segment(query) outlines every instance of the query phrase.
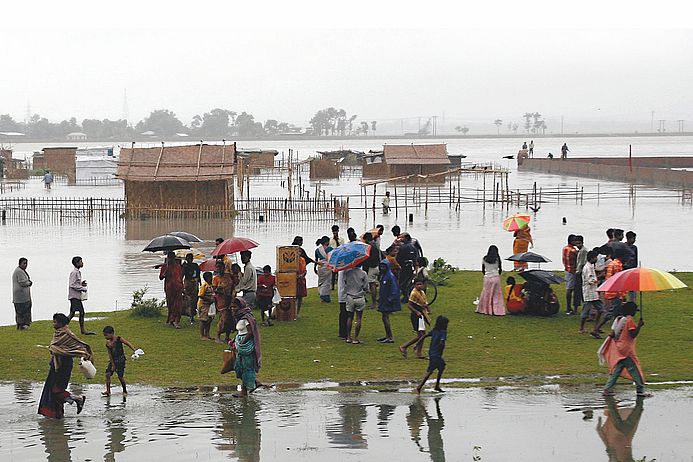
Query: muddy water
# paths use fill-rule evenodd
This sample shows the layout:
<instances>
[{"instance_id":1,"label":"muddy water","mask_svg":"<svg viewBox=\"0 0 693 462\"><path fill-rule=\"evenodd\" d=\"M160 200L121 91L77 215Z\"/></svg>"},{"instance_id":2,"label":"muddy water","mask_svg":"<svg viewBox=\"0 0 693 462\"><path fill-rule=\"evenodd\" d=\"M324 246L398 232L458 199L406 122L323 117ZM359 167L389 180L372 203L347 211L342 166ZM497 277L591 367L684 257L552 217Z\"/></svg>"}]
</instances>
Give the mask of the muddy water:
<instances>
[{"instance_id":1,"label":"muddy water","mask_svg":"<svg viewBox=\"0 0 693 462\"><path fill-rule=\"evenodd\" d=\"M33 312L36 319L46 319L56 311L67 310L67 280L74 254L84 257L83 277L89 282L89 300L84 303L87 310L114 310L129 307L133 290L149 285L152 296L163 297L163 289L153 266L161 261L161 256L140 252L150 238L176 229L195 233L208 242L199 247L208 254L216 237L250 236L261 244L254 252L254 265L274 264L275 245L290 244L294 235L304 235L306 251L312 254L316 238L330 233L331 222L310 220L303 216L284 221L259 222L254 220L158 221L100 222L11 221L0 227L0 244L5 256L0 262L0 292L9 299L7 309L0 311L0 324L12 324L13 313L9 303L11 274L20 256L29 258L29 273L33 281ZM618 183L515 171L514 161L500 159L501 155L517 153L517 140L449 140L449 152L469 154L465 161L503 163L512 170L509 181L511 188L529 188L536 181L539 187L584 187L586 192L600 190L600 201L588 199L580 203L573 199L544 204L533 216L534 251L545 255L554 261L543 268L560 268L561 251L568 233L584 234L588 248L605 242L604 230L610 226L636 230L642 264L669 270L693 270L693 260L684 256L693 254L693 241L686 239L677 240L674 252L671 239L663 238L663 229L668 236L687 236L693 227L693 209L690 204L681 204L674 193L645 187L639 188L635 202L628 198L628 186ZM397 223L420 240L428 257L441 257L462 268L477 269L489 244L498 245L504 258L512 253L512 236L501 229L501 222L508 214L525 208L462 203L458 212L447 203L403 209L384 217L380 210L371 211L373 188L369 188L368 208L351 210L349 225L362 232L380 222L388 229ZM693 155L693 137L668 137L664 138L595 138L575 139L569 146L575 155L623 155L632 142L635 155ZM119 186L90 187L58 185L46 192L35 179L24 189L10 194L15 196L122 197L123 189ZM246 144L251 146L294 148L302 158L322 149L350 148L366 150L382 143L375 141L329 141L259 142ZM328 194L360 194L359 179L321 182ZM286 196L278 181L257 180L251 183L251 196ZM463 177L461 184L470 200L479 196L472 189L484 186L481 178ZM544 139L537 143L537 154L562 144L559 139ZM380 185L377 190L378 197L392 186ZM351 197L351 205L364 206L358 197ZM309 285L315 285L315 276L309 271ZM407 213L413 213L413 223L406 222ZM392 240L388 233L384 239L386 246ZM28 149L37 149L41 146L23 145ZM430 193L438 193L438 188L431 188ZM307 189L315 190L312 182Z\"/></svg>"},{"instance_id":2,"label":"muddy water","mask_svg":"<svg viewBox=\"0 0 693 462\"><path fill-rule=\"evenodd\" d=\"M84 412L77 417L71 406L64 421L51 421L35 414L42 386L19 383L0 385L0 459L4 461L26 461L165 460L229 460L248 461L271 460L399 460L414 461L477 460L482 461L593 460L644 460L689 461L693 455L693 440L688 424L693 405L693 388L657 391L651 399L634 401L632 390L623 390L615 400L604 401L594 389L561 389L549 386L532 389L470 389L449 391L442 395L425 394L418 398L405 390L384 392L369 391L346 393L323 391L262 392L245 401L223 393L133 387L126 400L119 393L107 399L99 396L100 389L92 385L76 392L86 392L88 399Z\"/></svg>"}]
</instances>

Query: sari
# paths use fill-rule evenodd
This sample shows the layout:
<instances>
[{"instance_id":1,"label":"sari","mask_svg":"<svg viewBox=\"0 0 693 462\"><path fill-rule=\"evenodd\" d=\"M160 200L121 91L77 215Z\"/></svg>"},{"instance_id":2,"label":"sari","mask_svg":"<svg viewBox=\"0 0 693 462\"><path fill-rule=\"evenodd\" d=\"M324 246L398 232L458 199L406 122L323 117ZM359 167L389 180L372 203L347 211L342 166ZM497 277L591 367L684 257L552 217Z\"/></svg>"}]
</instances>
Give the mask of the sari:
<instances>
[{"instance_id":1,"label":"sari","mask_svg":"<svg viewBox=\"0 0 693 462\"><path fill-rule=\"evenodd\" d=\"M513 254L523 253L528 251L530 243L533 244L533 240L531 235L529 226L525 227L515 232L515 238L513 244ZM525 262L521 262L515 261L514 266L515 270L523 269L523 270L528 268L528 264Z\"/></svg>"},{"instance_id":2,"label":"sari","mask_svg":"<svg viewBox=\"0 0 693 462\"><path fill-rule=\"evenodd\" d=\"M614 337L608 336L598 351L598 356L600 365L607 365L610 373L613 373L618 363L624 359L629 358L633 361L644 385L645 377L642 371L640 363L635 350L636 339L630 336L630 330L636 329L636 324L631 316L619 316L614 321L612 328L614 332ZM619 376L632 381L634 380L628 370L623 368Z\"/></svg>"},{"instance_id":3,"label":"sari","mask_svg":"<svg viewBox=\"0 0 693 462\"><path fill-rule=\"evenodd\" d=\"M483 264L484 268L483 284L483 288L479 297L479 301L476 312L481 314L502 316L506 314L506 310L504 302L500 279L499 268L500 262L489 263L484 260Z\"/></svg>"},{"instance_id":4,"label":"sari","mask_svg":"<svg viewBox=\"0 0 693 462\"><path fill-rule=\"evenodd\" d=\"M235 315L239 322L246 321L246 328L252 335L250 340L244 341L248 334L239 334L235 337L234 344L237 353L234 367L237 378L241 379L245 387L250 391L256 389L256 379L262 363L261 339L256 320L246 302L241 298L237 296L236 300L239 306L236 311Z\"/></svg>"},{"instance_id":5,"label":"sari","mask_svg":"<svg viewBox=\"0 0 693 462\"><path fill-rule=\"evenodd\" d=\"M317 269L318 283L318 292L322 300L328 302L330 301L330 294L332 286L331 284L332 280L332 271L327 266L327 261L329 253L333 250L330 246L326 248L321 245L315 251Z\"/></svg>"},{"instance_id":6,"label":"sari","mask_svg":"<svg viewBox=\"0 0 693 462\"><path fill-rule=\"evenodd\" d=\"M73 357L92 358L92 351L89 345L83 342L74 335L66 325L55 330L49 349L51 353L51 359L49 365L49 373L44 385L39 403L38 413L47 417L61 419L64 415L64 404L71 396L67 389L73 367Z\"/></svg>"},{"instance_id":7,"label":"sari","mask_svg":"<svg viewBox=\"0 0 693 462\"><path fill-rule=\"evenodd\" d=\"M183 310L184 300L183 273L182 265L177 261L171 265L166 263L161 266L159 278L164 281L164 290L166 298L166 303L168 311L167 324L176 324L180 322L181 316Z\"/></svg>"},{"instance_id":8,"label":"sari","mask_svg":"<svg viewBox=\"0 0 693 462\"><path fill-rule=\"evenodd\" d=\"M221 275L215 275L213 278L214 297L217 311L219 315L218 328L217 330L218 334L231 332L235 328L235 323L231 309L231 302L234 296L236 281L231 274L225 272Z\"/></svg>"},{"instance_id":9,"label":"sari","mask_svg":"<svg viewBox=\"0 0 693 462\"><path fill-rule=\"evenodd\" d=\"M299 270L297 274L297 298L303 298L307 296L307 283L306 279L307 271L307 266L305 258L300 257L299 262Z\"/></svg>"},{"instance_id":10,"label":"sari","mask_svg":"<svg viewBox=\"0 0 693 462\"><path fill-rule=\"evenodd\" d=\"M506 285L504 291L507 311L512 314L518 314L524 312L526 305L526 301L522 293L523 288L523 284L515 284L511 285Z\"/></svg>"}]
</instances>

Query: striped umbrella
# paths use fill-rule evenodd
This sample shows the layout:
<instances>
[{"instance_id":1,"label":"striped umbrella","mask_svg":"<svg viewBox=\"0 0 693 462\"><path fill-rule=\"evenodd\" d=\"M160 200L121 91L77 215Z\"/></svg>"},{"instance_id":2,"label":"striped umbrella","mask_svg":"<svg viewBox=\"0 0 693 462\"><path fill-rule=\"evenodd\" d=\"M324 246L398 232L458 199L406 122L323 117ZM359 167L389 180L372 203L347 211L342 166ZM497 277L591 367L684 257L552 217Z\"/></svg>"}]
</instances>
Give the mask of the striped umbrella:
<instances>
[{"instance_id":1,"label":"striped umbrella","mask_svg":"<svg viewBox=\"0 0 693 462\"><path fill-rule=\"evenodd\" d=\"M529 224L530 220L530 216L526 214L517 213L508 217L503 221L502 226L505 231L514 232L526 228Z\"/></svg>"},{"instance_id":2,"label":"striped umbrella","mask_svg":"<svg viewBox=\"0 0 693 462\"><path fill-rule=\"evenodd\" d=\"M356 241L341 245L332 251L328 257L327 267L334 272L336 272L352 268L358 265L368 259L371 251L371 246L365 243Z\"/></svg>"},{"instance_id":3,"label":"striped umbrella","mask_svg":"<svg viewBox=\"0 0 693 462\"><path fill-rule=\"evenodd\" d=\"M642 292L647 291L660 291L674 289L686 288L687 285L670 273L654 268L639 267L622 271L616 274L599 286L597 290L601 292L640 291L640 308L642 317Z\"/></svg>"}]
</instances>

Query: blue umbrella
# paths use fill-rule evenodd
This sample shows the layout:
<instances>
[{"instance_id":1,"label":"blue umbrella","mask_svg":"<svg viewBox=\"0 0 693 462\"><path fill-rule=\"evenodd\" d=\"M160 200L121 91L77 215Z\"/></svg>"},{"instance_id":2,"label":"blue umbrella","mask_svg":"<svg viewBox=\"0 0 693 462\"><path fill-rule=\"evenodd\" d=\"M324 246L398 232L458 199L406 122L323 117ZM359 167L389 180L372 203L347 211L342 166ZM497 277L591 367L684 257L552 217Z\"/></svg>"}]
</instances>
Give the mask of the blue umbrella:
<instances>
[{"instance_id":1,"label":"blue umbrella","mask_svg":"<svg viewBox=\"0 0 693 462\"><path fill-rule=\"evenodd\" d=\"M330 253L328 257L327 267L334 272L336 272L352 268L358 265L370 257L371 245L358 241L354 241L339 246Z\"/></svg>"}]
</instances>

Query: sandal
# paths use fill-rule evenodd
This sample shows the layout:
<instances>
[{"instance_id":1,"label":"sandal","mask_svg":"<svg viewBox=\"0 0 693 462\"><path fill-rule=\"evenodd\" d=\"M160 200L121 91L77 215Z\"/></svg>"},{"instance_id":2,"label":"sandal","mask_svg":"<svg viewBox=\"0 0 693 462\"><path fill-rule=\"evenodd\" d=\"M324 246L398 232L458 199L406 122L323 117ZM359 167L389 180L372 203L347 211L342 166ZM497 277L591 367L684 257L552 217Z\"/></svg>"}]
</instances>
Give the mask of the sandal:
<instances>
[{"instance_id":1,"label":"sandal","mask_svg":"<svg viewBox=\"0 0 693 462\"><path fill-rule=\"evenodd\" d=\"M404 358L407 358L407 350L403 348L400 345L399 349L401 353Z\"/></svg>"},{"instance_id":2,"label":"sandal","mask_svg":"<svg viewBox=\"0 0 693 462\"><path fill-rule=\"evenodd\" d=\"M350 343L355 344L360 344L362 343L358 340L354 340Z\"/></svg>"},{"instance_id":3,"label":"sandal","mask_svg":"<svg viewBox=\"0 0 693 462\"><path fill-rule=\"evenodd\" d=\"M613 391L609 390L605 390L602 392L602 396L607 397L615 396L615 393Z\"/></svg>"},{"instance_id":4,"label":"sandal","mask_svg":"<svg viewBox=\"0 0 693 462\"><path fill-rule=\"evenodd\" d=\"M344 341L347 343L352 343L352 340L349 338L348 338Z\"/></svg>"},{"instance_id":5,"label":"sandal","mask_svg":"<svg viewBox=\"0 0 693 462\"><path fill-rule=\"evenodd\" d=\"M600 339L602 338L601 335L600 336L598 332L592 332L591 331L590 336L596 339Z\"/></svg>"},{"instance_id":6,"label":"sandal","mask_svg":"<svg viewBox=\"0 0 693 462\"><path fill-rule=\"evenodd\" d=\"M387 338L379 342L384 344L387 343L394 343L394 340L392 339L387 339Z\"/></svg>"}]
</instances>

